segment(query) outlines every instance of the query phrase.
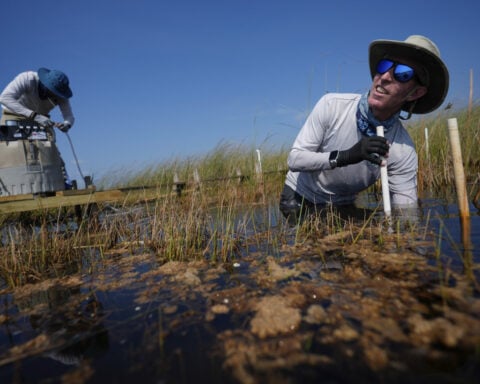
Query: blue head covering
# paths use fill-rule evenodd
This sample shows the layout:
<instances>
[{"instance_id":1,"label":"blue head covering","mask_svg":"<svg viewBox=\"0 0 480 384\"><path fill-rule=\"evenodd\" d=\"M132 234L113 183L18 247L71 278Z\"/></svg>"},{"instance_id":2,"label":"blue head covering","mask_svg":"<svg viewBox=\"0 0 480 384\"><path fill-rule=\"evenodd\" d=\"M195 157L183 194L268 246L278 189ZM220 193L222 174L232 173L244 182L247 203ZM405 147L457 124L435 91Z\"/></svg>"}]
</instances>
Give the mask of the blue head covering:
<instances>
[{"instance_id":1,"label":"blue head covering","mask_svg":"<svg viewBox=\"0 0 480 384\"><path fill-rule=\"evenodd\" d=\"M57 70L50 70L46 68L40 68L38 71L39 80L47 89L57 96L63 99L68 99L72 96L72 92L69 86L69 80L67 76L61 71Z\"/></svg>"}]
</instances>

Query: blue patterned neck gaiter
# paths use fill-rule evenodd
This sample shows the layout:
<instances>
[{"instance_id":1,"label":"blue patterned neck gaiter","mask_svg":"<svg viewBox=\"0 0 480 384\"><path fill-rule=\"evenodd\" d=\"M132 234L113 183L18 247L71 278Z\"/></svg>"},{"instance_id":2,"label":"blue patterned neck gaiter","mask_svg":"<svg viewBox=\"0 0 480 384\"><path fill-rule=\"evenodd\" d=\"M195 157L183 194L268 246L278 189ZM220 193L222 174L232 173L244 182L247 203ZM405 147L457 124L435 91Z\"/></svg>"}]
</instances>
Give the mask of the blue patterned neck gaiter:
<instances>
[{"instance_id":1,"label":"blue patterned neck gaiter","mask_svg":"<svg viewBox=\"0 0 480 384\"><path fill-rule=\"evenodd\" d=\"M366 136L376 136L376 127L380 125L384 127L385 134L396 122L399 118L400 112L394 115L389 119L384 121L380 121L375 118L373 114L368 105L368 98L369 92L366 92L361 98L359 102L356 115L357 121L357 127L362 134Z\"/></svg>"}]
</instances>

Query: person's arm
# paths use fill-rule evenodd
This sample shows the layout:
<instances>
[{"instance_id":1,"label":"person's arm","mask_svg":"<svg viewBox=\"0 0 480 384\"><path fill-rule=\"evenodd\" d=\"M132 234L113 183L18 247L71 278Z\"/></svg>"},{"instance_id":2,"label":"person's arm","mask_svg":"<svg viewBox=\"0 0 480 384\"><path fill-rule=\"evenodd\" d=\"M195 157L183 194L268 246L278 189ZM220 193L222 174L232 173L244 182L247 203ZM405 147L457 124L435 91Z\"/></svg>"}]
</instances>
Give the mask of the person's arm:
<instances>
[{"instance_id":1,"label":"person's arm","mask_svg":"<svg viewBox=\"0 0 480 384\"><path fill-rule=\"evenodd\" d=\"M59 102L59 107L61 111L63 119L64 119L63 126L67 126L69 127L67 130L71 127L72 127L75 121L75 119L72 110L71 105L68 99Z\"/></svg>"},{"instance_id":2,"label":"person's arm","mask_svg":"<svg viewBox=\"0 0 480 384\"><path fill-rule=\"evenodd\" d=\"M382 162L379 156L384 156L388 153L389 145L385 138L376 136L363 138L352 146L351 141L352 136L350 130L340 132L338 127L343 125L334 122L343 121L350 112L341 108L347 106L351 108L356 108L356 103L351 103L351 99L345 98L332 98L324 96L318 102L299 133L294 143L288 158L289 169L293 171L315 171L330 170L336 167L343 167L366 160L378 165ZM345 135L351 135L350 139ZM348 143L348 149L344 149ZM330 147L328 151L324 149Z\"/></svg>"},{"instance_id":3,"label":"person's arm","mask_svg":"<svg viewBox=\"0 0 480 384\"><path fill-rule=\"evenodd\" d=\"M31 92L34 87L35 89L35 77L28 72L23 72L15 77L5 88L0 95L0 104L13 113L24 116L27 118L34 118L36 112L23 105L20 101L21 95Z\"/></svg>"},{"instance_id":4,"label":"person's arm","mask_svg":"<svg viewBox=\"0 0 480 384\"><path fill-rule=\"evenodd\" d=\"M303 171L317 171L329 168L329 152L318 152L324 137L325 128L321 118L325 102L323 97L313 109L296 138L288 157L287 162L289 169L294 172Z\"/></svg>"}]
</instances>

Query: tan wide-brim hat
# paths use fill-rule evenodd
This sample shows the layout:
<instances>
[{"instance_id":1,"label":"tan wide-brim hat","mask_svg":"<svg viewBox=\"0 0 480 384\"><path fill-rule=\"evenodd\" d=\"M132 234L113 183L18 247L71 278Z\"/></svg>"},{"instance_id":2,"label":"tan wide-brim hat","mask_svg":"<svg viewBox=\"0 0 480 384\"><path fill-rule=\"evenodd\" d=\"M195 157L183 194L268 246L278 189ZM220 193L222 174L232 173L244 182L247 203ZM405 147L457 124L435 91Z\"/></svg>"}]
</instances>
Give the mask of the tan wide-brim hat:
<instances>
[{"instance_id":1,"label":"tan wide-brim hat","mask_svg":"<svg viewBox=\"0 0 480 384\"><path fill-rule=\"evenodd\" d=\"M424 114L435 110L442 104L447 94L449 86L449 75L447 67L441 59L438 47L429 39L420 35L413 35L408 37L405 41L387 40L376 40L371 43L369 47L369 62L372 80L376 73L376 66L379 60L386 57L393 57L399 59L403 58L411 60L421 65L427 71L429 80L427 85L428 91L426 95L418 99L411 113Z\"/></svg>"}]
</instances>

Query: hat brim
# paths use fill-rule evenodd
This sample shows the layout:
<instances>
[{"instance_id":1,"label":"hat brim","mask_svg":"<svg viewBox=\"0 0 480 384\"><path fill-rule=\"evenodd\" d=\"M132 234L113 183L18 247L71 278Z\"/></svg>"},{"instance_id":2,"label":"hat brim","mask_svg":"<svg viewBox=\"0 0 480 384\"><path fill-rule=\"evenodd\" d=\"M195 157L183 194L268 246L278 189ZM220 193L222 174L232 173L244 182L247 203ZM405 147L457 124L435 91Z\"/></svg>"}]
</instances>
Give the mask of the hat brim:
<instances>
[{"instance_id":1,"label":"hat brim","mask_svg":"<svg viewBox=\"0 0 480 384\"><path fill-rule=\"evenodd\" d=\"M411 113L422 114L428 113L438 108L444 100L447 94L449 86L449 75L448 70L442 60L428 50L419 46L399 41L391 40L376 40L371 43L369 47L369 63L372 80L376 73L376 65L378 61L386 56L404 58L420 63L425 68L429 75L430 82L427 94L418 100Z\"/></svg>"},{"instance_id":2,"label":"hat brim","mask_svg":"<svg viewBox=\"0 0 480 384\"><path fill-rule=\"evenodd\" d=\"M63 99L69 99L73 94L69 86L67 88L65 93L61 93L54 87L52 87L48 79L48 74L50 70L46 68L39 68L37 72L40 82L51 92L57 96Z\"/></svg>"}]
</instances>

